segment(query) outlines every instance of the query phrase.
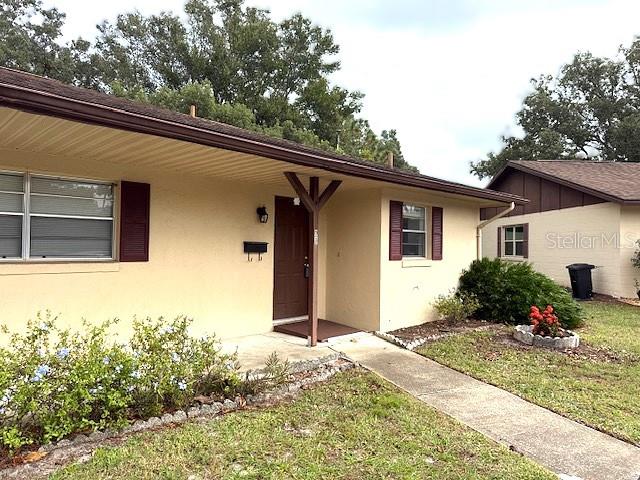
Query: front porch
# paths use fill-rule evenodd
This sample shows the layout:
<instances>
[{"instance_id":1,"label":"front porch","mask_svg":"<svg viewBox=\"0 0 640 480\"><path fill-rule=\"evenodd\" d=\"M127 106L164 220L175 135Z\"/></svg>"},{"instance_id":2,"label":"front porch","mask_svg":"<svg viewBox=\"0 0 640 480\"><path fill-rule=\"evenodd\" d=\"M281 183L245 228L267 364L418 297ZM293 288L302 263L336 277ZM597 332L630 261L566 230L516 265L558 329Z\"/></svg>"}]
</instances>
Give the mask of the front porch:
<instances>
[{"instance_id":1,"label":"front porch","mask_svg":"<svg viewBox=\"0 0 640 480\"><path fill-rule=\"evenodd\" d=\"M322 319L318 319L317 324L317 341L323 343L335 338L363 332L361 330L335 322ZM292 336L307 339L309 336L309 324L308 320L302 320L294 322L287 323L274 326L274 332L276 332Z\"/></svg>"}]
</instances>

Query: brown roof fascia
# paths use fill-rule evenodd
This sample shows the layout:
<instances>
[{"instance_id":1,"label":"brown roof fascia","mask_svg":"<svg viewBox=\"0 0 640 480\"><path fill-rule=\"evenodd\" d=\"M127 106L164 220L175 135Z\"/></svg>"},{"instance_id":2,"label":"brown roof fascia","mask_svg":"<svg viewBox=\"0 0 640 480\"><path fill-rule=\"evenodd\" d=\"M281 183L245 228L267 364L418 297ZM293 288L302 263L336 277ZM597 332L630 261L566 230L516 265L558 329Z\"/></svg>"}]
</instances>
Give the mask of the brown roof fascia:
<instances>
[{"instance_id":1,"label":"brown roof fascia","mask_svg":"<svg viewBox=\"0 0 640 480\"><path fill-rule=\"evenodd\" d=\"M580 184L551 175L528 167L517 163L514 163L510 161L493 177L487 186L487 188L491 188L498 179L502 177L509 168L511 168L563 185L604 200L625 205L640 205L640 200L628 200L597 190L584 186Z\"/></svg>"},{"instance_id":2,"label":"brown roof fascia","mask_svg":"<svg viewBox=\"0 0 640 480\"><path fill-rule=\"evenodd\" d=\"M512 194L491 191L438 180L434 178L378 168L374 165L355 164L346 160L304 151L297 151L293 148L270 144L266 141L239 137L127 111L95 103L87 102L46 92L24 88L14 84L0 83L0 105L36 114L56 117L79 122L158 136L234 151L266 157L302 166L318 168L335 173L409 186L503 202L528 203L526 199Z\"/></svg>"}]
</instances>

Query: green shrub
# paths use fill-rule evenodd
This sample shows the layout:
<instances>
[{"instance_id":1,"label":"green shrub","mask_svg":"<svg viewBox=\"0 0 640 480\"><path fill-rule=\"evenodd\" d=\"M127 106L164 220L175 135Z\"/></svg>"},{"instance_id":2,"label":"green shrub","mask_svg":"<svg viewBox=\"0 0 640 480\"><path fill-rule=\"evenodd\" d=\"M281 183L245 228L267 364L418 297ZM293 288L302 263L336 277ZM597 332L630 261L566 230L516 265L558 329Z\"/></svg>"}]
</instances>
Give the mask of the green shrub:
<instances>
[{"instance_id":1,"label":"green shrub","mask_svg":"<svg viewBox=\"0 0 640 480\"><path fill-rule=\"evenodd\" d=\"M640 239L636 241L636 249L633 254L631 261L634 267L640 269Z\"/></svg>"},{"instance_id":2,"label":"green shrub","mask_svg":"<svg viewBox=\"0 0 640 480\"><path fill-rule=\"evenodd\" d=\"M527 324L531 305L552 305L564 328L574 328L582 322L582 309L573 299L568 291L546 276L534 270L531 265L525 262L509 262L498 259L484 259L473 262L467 270L463 271L460 281L459 292L475 295L481 304L476 315L483 319L515 324Z\"/></svg>"},{"instance_id":3,"label":"green shrub","mask_svg":"<svg viewBox=\"0 0 640 480\"><path fill-rule=\"evenodd\" d=\"M237 356L222 353L215 337L194 338L187 334L191 319L179 317L172 321L144 319L134 320L131 340L125 345L109 341L107 333L114 321L95 326L85 323L80 334L56 327L56 318L47 317L29 321L22 332L12 334L8 346L0 349L0 453L12 453L26 445L53 442L72 433L123 427L133 418L144 418L190 405L195 395L206 395L220 400L246 392L254 393L285 382L288 376L288 364L273 356L269 358L266 369L260 376L241 378L238 373ZM5 326L4 333L9 334Z\"/></svg>"},{"instance_id":4,"label":"green shrub","mask_svg":"<svg viewBox=\"0 0 640 480\"><path fill-rule=\"evenodd\" d=\"M459 322L465 320L475 313L480 306L480 303L474 294L454 291L447 295L439 295L433 303L434 307L441 317L447 320Z\"/></svg>"},{"instance_id":5,"label":"green shrub","mask_svg":"<svg viewBox=\"0 0 640 480\"><path fill-rule=\"evenodd\" d=\"M131 393L134 383L131 376L134 366L134 358L120 346L106 343L106 331L110 325L109 321L99 326L87 326L84 334L72 334L67 330L60 330L55 325L55 318L38 319L37 323L29 320L23 334L12 334L9 348L0 349L0 434L4 447L11 451L28 444L53 441L74 432L123 426L126 422L127 408L131 401Z\"/></svg>"},{"instance_id":6,"label":"green shrub","mask_svg":"<svg viewBox=\"0 0 640 480\"><path fill-rule=\"evenodd\" d=\"M133 358L135 383L132 392L133 401L132 410L136 416L146 417L158 415L165 409L178 409L189 405L195 395L216 393L221 396L233 396L240 380L236 372L238 367L235 355L226 355L221 353L219 343L214 336L209 337L193 338L188 333L188 327L192 320L185 317L179 317L169 323L162 318L155 321L148 319L142 321L135 319L133 323L134 332L129 345Z\"/></svg>"}]
</instances>

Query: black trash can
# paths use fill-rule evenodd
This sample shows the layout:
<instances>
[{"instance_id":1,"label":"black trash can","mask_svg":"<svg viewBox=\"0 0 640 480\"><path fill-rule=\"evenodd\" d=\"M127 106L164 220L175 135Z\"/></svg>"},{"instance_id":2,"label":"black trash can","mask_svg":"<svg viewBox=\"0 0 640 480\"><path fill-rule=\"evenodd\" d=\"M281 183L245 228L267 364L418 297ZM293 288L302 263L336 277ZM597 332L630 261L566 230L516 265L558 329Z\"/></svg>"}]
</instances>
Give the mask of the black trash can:
<instances>
[{"instance_id":1,"label":"black trash can","mask_svg":"<svg viewBox=\"0 0 640 480\"><path fill-rule=\"evenodd\" d=\"M582 300L586 300L591 299L593 295L592 278L592 270L597 267L591 264L577 263L569 265L566 267L569 271L570 279L574 298Z\"/></svg>"}]
</instances>

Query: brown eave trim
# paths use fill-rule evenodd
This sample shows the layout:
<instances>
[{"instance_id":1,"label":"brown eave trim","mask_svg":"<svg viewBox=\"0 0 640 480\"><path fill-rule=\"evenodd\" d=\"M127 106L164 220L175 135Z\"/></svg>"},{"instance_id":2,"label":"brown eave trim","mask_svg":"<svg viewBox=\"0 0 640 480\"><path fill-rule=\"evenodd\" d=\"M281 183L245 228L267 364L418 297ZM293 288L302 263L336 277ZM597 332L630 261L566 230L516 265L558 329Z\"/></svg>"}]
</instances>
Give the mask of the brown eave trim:
<instances>
[{"instance_id":1,"label":"brown eave trim","mask_svg":"<svg viewBox=\"0 0 640 480\"><path fill-rule=\"evenodd\" d=\"M539 171L517 163L509 162L494 176L487 186L489 189L500 178L505 175L505 174L509 167L544 179L556 183L563 185L604 200L625 205L640 205L640 199L623 199L614 195L608 194L604 192L587 187L580 184Z\"/></svg>"},{"instance_id":2,"label":"brown eave trim","mask_svg":"<svg viewBox=\"0 0 640 480\"><path fill-rule=\"evenodd\" d=\"M233 151L265 157L301 166L316 168L339 174L444 192L502 202L515 202L523 205L529 201L516 195L451 184L428 178L421 178L395 171L388 171L371 166L356 164L340 159L272 144L262 141L239 137L127 111L95 103L81 101L66 97L5 83L0 83L0 105L31 113L56 117L88 124L159 136Z\"/></svg>"}]
</instances>

